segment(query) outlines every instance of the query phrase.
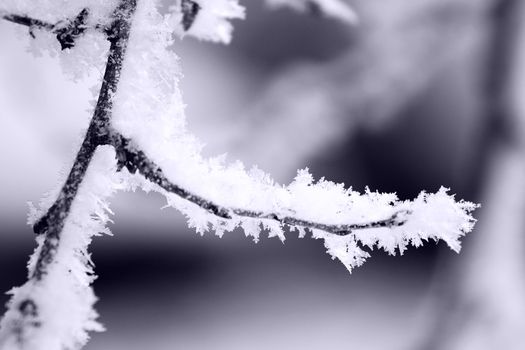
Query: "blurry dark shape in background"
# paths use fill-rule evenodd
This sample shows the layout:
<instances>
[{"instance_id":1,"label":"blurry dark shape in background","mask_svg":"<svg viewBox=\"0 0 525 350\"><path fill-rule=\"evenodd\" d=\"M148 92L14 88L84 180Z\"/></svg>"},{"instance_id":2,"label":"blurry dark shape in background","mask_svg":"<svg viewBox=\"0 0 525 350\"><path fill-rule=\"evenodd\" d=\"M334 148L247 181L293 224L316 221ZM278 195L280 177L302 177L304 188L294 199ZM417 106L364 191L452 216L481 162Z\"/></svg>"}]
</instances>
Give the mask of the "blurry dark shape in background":
<instances>
[{"instance_id":1,"label":"blurry dark shape in background","mask_svg":"<svg viewBox=\"0 0 525 350\"><path fill-rule=\"evenodd\" d=\"M265 13L258 1L247 4L249 20L237 24L233 46L223 48L185 41L180 48L187 84L197 81L213 83L211 77L196 77L209 64L213 70L226 52L244 65L227 71L249 76L247 102L238 104L236 113L214 113L230 100L223 96L205 106L198 106L204 86L182 87L187 101L190 127L209 143L209 152L228 151L233 159L239 158L273 172L279 180L287 181L298 167L308 165L315 175L346 183L361 191L368 184L373 190L397 192L400 198L411 198L423 188L433 191L441 185L450 186L460 197L483 203L476 231L464 240L461 256L427 246L395 259L374 251L374 258L350 277L343 267L326 259L319 242L289 238L284 247L276 240L264 240L256 246L242 236L202 237L189 233L174 212L159 212L160 200L126 193L115 200L116 223L112 229L117 237L97 239L92 249L100 278L95 287L101 299L98 307L110 332L96 336L86 349L138 349L147 346L153 349L289 349L350 348L387 349L523 349L520 333L525 327L524 217L525 209L525 101L521 96L525 90L525 4L519 0L385 0L353 1L361 17L360 26L351 29L332 22L294 16L287 12ZM29 230L2 216L1 231L11 238L0 244L0 288L5 289L24 282L24 263L34 243ZM216 76L219 85L229 89L236 77ZM2 206L10 205L6 189ZM203 52L213 58L204 60Z\"/></svg>"}]
</instances>

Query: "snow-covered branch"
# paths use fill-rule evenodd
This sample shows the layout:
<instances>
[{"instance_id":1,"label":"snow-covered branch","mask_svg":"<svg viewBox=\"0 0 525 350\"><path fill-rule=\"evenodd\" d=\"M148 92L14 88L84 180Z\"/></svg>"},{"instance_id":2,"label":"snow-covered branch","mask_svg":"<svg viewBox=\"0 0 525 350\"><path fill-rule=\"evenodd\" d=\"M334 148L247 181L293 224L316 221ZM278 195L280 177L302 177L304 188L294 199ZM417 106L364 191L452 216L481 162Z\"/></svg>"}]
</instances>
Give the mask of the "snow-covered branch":
<instances>
[{"instance_id":1,"label":"snow-covered branch","mask_svg":"<svg viewBox=\"0 0 525 350\"><path fill-rule=\"evenodd\" d=\"M38 246L30 263L28 281L14 292L8 312L2 320L0 336L0 348L5 349L31 349L44 348L49 349L80 348L88 339L87 331L102 330L101 326L94 321L96 314L92 308L96 299L89 285L93 279L92 267L86 249L91 236L103 231L103 228L95 226L95 232L81 225L75 229L71 219L71 212L74 201L79 201L79 188L86 185L85 177L96 151L97 147L104 144L109 132L109 120L112 107L112 96L116 91L129 36L132 15L136 7L136 0L123 0L115 10L109 38L111 42L106 69L97 105L85 137L68 177L57 198L45 215L38 220L34 226L35 232L41 234L38 240ZM81 308L73 318L76 322L67 322L72 318L65 313L70 310L56 308L56 304L50 303L44 298L60 295L72 308ZM71 231L81 234L77 237L71 237ZM83 213L88 221L92 214ZM56 320L63 323L57 327ZM70 241L77 242L75 247ZM71 276L76 271L76 278ZM51 311L58 314L51 316Z\"/></svg>"},{"instance_id":2,"label":"snow-covered branch","mask_svg":"<svg viewBox=\"0 0 525 350\"><path fill-rule=\"evenodd\" d=\"M287 225L291 227L300 227L325 231L325 232L341 236L350 235L353 231L384 227L389 228L403 225L411 213L409 210L401 210L395 212L387 218L375 221L361 223L347 224L330 224L301 219L297 217L282 215L282 213L266 212L259 211L248 208L233 208L223 206L189 191L170 181L163 172L161 168L151 160L147 156L142 150L136 149L131 141L116 133L111 139L116 149L120 167L125 167L132 173L138 172L148 180L166 191L174 194L194 204L220 218L227 219L233 219L234 216L265 220L272 220L277 222L282 225Z\"/></svg>"},{"instance_id":3,"label":"snow-covered branch","mask_svg":"<svg viewBox=\"0 0 525 350\"><path fill-rule=\"evenodd\" d=\"M76 39L82 35L88 27L86 23L89 13L89 9L85 8L80 11L80 12L74 19L63 20L56 23L51 23L38 19L32 18L28 16L15 14L8 14L2 15L2 19L18 24L28 26L30 35L34 37L34 30L37 29L49 31L56 35L56 37L60 44L62 49L68 49L74 47ZM100 25L96 25L97 28L104 28Z\"/></svg>"},{"instance_id":4,"label":"snow-covered branch","mask_svg":"<svg viewBox=\"0 0 525 350\"><path fill-rule=\"evenodd\" d=\"M33 28L43 29L53 31L56 25L51 23L46 22L41 20L29 17L24 15L14 14L4 14L0 12L2 19L15 23Z\"/></svg>"}]
</instances>

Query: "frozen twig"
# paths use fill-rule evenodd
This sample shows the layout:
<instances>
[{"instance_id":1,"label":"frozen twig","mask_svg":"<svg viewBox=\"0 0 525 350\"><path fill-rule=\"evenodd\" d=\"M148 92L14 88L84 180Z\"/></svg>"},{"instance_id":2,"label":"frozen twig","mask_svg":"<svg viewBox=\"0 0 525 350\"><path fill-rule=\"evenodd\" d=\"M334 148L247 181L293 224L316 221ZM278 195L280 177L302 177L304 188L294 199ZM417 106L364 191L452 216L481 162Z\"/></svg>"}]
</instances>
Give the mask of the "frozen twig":
<instances>
[{"instance_id":1,"label":"frozen twig","mask_svg":"<svg viewBox=\"0 0 525 350\"><path fill-rule=\"evenodd\" d=\"M44 241L36 259L36 263L29 277L29 281L37 284L45 278L49 266L54 263L61 240L61 234L80 186L84 179L87 170L98 146L106 144L109 128L109 122L112 106L112 97L116 91L129 36L132 15L136 7L136 0L123 0L112 16L114 20L110 28L113 35L107 36L111 42L106 69L96 108L83 142L68 176L56 200L43 217L38 220L34 226L35 233L44 235ZM25 327L41 327L40 321L30 321L39 319L39 307L37 302L29 296L20 301L13 307L19 311L18 321L14 323L12 331L17 334L18 343L24 342ZM8 19L26 25L34 25L55 31L56 26L26 17L14 16L8 17ZM75 20L72 24L83 22ZM72 33L78 33L75 29Z\"/></svg>"},{"instance_id":2,"label":"frozen twig","mask_svg":"<svg viewBox=\"0 0 525 350\"><path fill-rule=\"evenodd\" d=\"M24 15L4 13L0 13L1 17L5 20L18 24L26 26L30 28L45 29L43 30L53 31L56 25L48 22L47 22Z\"/></svg>"},{"instance_id":3,"label":"frozen twig","mask_svg":"<svg viewBox=\"0 0 525 350\"><path fill-rule=\"evenodd\" d=\"M161 168L147 156L144 152L133 145L132 141L125 138L121 135L116 133L110 137L117 151L117 156L121 167L126 167L131 173L138 172L151 182L159 186L166 191L177 195L182 198L223 219L230 219L234 216L244 217L258 219L273 220L285 225L296 226L301 226L305 228L321 230L334 235L343 236L350 235L353 231L373 228L402 226L406 221L411 212L407 210L401 210L397 211L390 216L382 220L361 223L345 224L332 224L316 222L299 218L292 216L263 212L247 208L229 208L202 197L170 181L163 172Z\"/></svg>"},{"instance_id":4,"label":"frozen twig","mask_svg":"<svg viewBox=\"0 0 525 350\"><path fill-rule=\"evenodd\" d=\"M85 7L74 19L70 20L60 21L54 24L27 16L15 14L3 14L2 18L8 21L28 27L30 35L34 37L33 31L36 29L45 30L49 31L56 35L56 37L60 44L62 49L68 49L74 47L76 39L82 35L88 27L86 25L89 14L89 10ZM99 29L105 27L101 25L96 25L95 28Z\"/></svg>"},{"instance_id":5,"label":"frozen twig","mask_svg":"<svg viewBox=\"0 0 525 350\"><path fill-rule=\"evenodd\" d=\"M56 248L60 234L71 207L90 162L97 147L106 144L109 133L109 123L112 106L112 96L116 91L129 36L131 21L131 16L136 6L136 0L124 0L114 15L115 20L110 28L112 34L109 38L111 42L105 73L97 104L90 124L85 137L69 175L57 199L44 216L35 223L34 228L35 233L40 234L45 233L46 237L45 247L37 263L34 277L40 279L47 265L52 259L53 252Z\"/></svg>"}]
</instances>

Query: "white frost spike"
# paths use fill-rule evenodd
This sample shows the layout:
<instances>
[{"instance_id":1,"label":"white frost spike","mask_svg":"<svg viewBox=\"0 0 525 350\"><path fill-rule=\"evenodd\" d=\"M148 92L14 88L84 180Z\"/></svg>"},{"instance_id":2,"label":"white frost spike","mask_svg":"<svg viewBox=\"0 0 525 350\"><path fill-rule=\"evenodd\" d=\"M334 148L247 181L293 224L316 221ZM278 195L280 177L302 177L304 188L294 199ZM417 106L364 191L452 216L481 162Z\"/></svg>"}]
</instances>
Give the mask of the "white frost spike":
<instances>
[{"instance_id":1,"label":"white frost spike","mask_svg":"<svg viewBox=\"0 0 525 350\"><path fill-rule=\"evenodd\" d=\"M346 236L335 236L321 231L315 230L313 234L314 238L324 238L324 244L329 254L330 254L334 260L336 258L341 261L351 274L353 268L361 265L365 262L366 258L370 257L369 253L366 252L359 248L355 239L352 235Z\"/></svg>"},{"instance_id":2,"label":"white frost spike","mask_svg":"<svg viewBox=\"0 0 525 350\"><path fill-rule=\"evenodd\" d=\"M283 7L289 7L301 12L312 11L318 11L322 14L336 19L349 24L356 24L358 21L358 16L351 7L340 0L265 0L270 7L276 8Z\"/></svg>"},{"instance_id":3,"label":"white frost spike","mask_svg":"<svg viewBox=\"0 0 525 350\"><path fill-rule=\"evenodd\" d=\"M261 230L261 226L259 220L246 219L244 220L243 220L240 226L241 226L245 233L246 237L253 237L254 242L257 243L259 240L259 238Z\"/></svg>"},{"instance_id":4,"label":"white frost spike","mask_svg":"<svg viewBox=\"0 0 525 350\"><path fill-rule=\"evenodd\" d=\"M88 331L104 331L103 327L95 320L98 316L93 306L97 299L90 285L96 277L93 272L93 267L87 248L93 236L106 231L105 222L108 218L106 214L102 214L107 208L106 199L122 186L120 175L116 174L115 152L110 146L101 147L94 156L63 228L54 263L49 265L44 278L40 280L31 279L22 286L11 291L12 297L8 305L8 310L0 324L0 348L12 350L31 350L44 349L48 350L79 349L89 340ZM42 236L37 239L38 244L28 266L30 276L35 267L36 259L44 241ZM19 310L21 303L26 300L32 300L25 305L29 316L22 317ZM33 316L31 310L35 311Z\"/></svg>"},{"instance_id":5,"label":"white frost spike","mask_svg":"<svg viewBox=\"0 0 525 350\"><path fill-rule=\"evenodd\" d=\"M277 222L273 221L268 221L268 220L262 222L264 228L269 231L269 236L270 238L274 237L278 237L283 243L285 241L285 237L283 229L281 225Z\"/></svg>"},{"instance_id":6,"label":"white frost spike","mask_svg":"<svg viewBox=\"0 0 525 350\"><path fill-rule=\"evenodd\" d=\"M173 15L172 22L178 35L182 37L186 35L192 36L197 38L203 40L227 44L231 41L232 37L233 26L229 21L233 19L245 19L245 8L239 4L237 0L191 0L200 7L189 30L185 31L182 27L182 14L179 6L173 6Z\"/></svg>"}]
</instances>

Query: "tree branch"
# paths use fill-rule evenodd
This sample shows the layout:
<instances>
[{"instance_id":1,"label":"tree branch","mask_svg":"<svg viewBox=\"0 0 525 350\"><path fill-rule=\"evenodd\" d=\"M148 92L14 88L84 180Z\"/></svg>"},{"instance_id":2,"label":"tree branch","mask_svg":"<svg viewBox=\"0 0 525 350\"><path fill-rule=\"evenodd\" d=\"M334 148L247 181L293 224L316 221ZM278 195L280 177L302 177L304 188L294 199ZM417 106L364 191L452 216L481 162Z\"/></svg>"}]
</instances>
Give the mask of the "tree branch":
<instances>
[{"instance_id":1,"label":"tree branch","mask_svg":"<svg viewBox=\"0 0 525 350\"><path fill-rule=\"evenodd\" d=\"M38 29L45 30L54 33L61 46L62 50L68 49L74 47L76 39L83 35L86 30L91 28L87 25L87 21L89 14L89 9L84 7L75 18L58 21L57 23L52 23L38 19L25 15L6 13L0 12L0 18L21 25L28 26L30 35L34 38L33 30ZM184 31L188 31L192 26L201 8L199 4L191 0L182 0L181 4L182 22ZM103 32L107 34L109 38L116 37L113 32L114 26L108 26L105 24L95 24L92 28Z\"/></svg>"},{"instance_id":2,"label":"tree branch","mask_svg":"<svg viewBox=\"0 0 525 350\"><path fill-rule=\"evenodd\" d=\"M364 223L346 224L333 225L306 220L290 216L283 216L276 213L270 213L247 209L239 208L231 208L223 206L189 191L172 182L166 177L161 168L146 155L145 152L139 149L128 139L124 137L116 131L112 131L110 139L116 150L120 168L126 167L132 173L138 172L151 182L157 185L168 192L175 194L182 198L223 219L231 219L236 216L258 219L272 220L284 224L292 226L300 226L310 229L316 229L340 236L345 236L351 234L354 230L359 230L383 227L393 227L403 225L406 221L411 212L407 210L400 210L394 213L389 217L381 220Z\"/></svg>"},{"instance_id":3,"label":"tree branch","mask_svg":"<svg viewBox=\"0 0 525 350\"><path fill-rule=\"evenodd\" d=\"M53 259L57 249L61 232L71 208L72 203L77 194L79 187L82 182L90 162L97 147L108 143L107 139L109 134L109 120L112 108L112 97L116 91L129 36L132 15L136 6L136 0L123 0L120 6L116 9L113 17L114 21L111 27L112 35L108 37L111 42L105 73L96 108L85 137L68 177L57 199L44 216L35 223L34 230L37 234L45 234L46 238L41 253L38 258L32 277L39 281L45 273L46 268Z\"/></svg>"},{"instance_id":4,"label":"tree branch","mask_svg":"<svg viewBox=\"0 0 525 350\"><path fill-rule=\"evenodd\" d=\"M5 20L32 28L45 29L43 30L53 31L56 25L54 24L37 19L32 18L24 15L10 14L3 14L2 17Z\"/></svg>"},{"instance_id":5,"label":"tree branch","mask_svg":"<svg viewBox=\"0 0 525 350\"><path fill-rule=\"evenodd\" d=\"M36 29L46 30L56 34L56 37L61 46L62 50L74 47L76 39L82 35L88 27L87 25L87 21L89 14L89 10L85 7L74 19L70 19L59 21L56 23L51 23L30 17L25 15L11 14L6 14L2 15L0 14L3 19L11 22L29 27L29 32L32 37L34 37L33 30ZM98 25L94 28L104 30L105 26Z\"/></svg>"},{"instance_id":6,"label":"tree branch","mask_svg":"<svg viewBox=\"0 0 525 350\"><path fill-rule=\"evenodd\" d=\"M122 0L120 4L115 10L112 16L113 20L106 32L108 39L111 43L108 56L105 73L94 114L72 168L57 198L46 214L35 223L34 230L36 234L46 234L33 269L30 273L29 280L34 283L40 283L48 272L50 267L55 261L59 246L61 242L61 235L72 206L89 165L98 146L108 144L109 126L109 121L112 108L112 97L116 92L129 37L132 16L136 8L136 0ZM75 19L52 24L24 16L0 14L0 18L16 23L30 27L30 31L34 27L52 31L62 45L62 49L72 47L76 38L85 32L88 10L84 8ZM40 313L38 304L31 295L27 295L12 306L18 311L18 319L14 324L12 331L18 343L22 344L26 327L31 328L37 328L42 325L39 319Z\"/></svg>"}]
</instances>

